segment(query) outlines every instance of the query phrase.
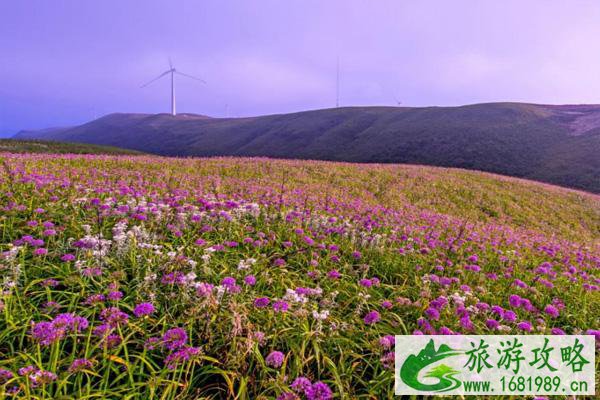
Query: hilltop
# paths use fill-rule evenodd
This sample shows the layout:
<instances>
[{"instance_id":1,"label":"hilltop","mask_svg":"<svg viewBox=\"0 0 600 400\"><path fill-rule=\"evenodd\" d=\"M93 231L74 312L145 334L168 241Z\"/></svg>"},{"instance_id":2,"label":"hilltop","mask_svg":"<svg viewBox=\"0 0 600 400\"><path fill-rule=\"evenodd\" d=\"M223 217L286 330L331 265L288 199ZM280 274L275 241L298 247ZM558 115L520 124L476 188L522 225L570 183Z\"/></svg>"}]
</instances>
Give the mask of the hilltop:
<instances>
[{"instance_id":1,"label":"hilltop","mask_svg":"<svg viewBox=\"0 0 600 400\"><path fill-rule=\"evenodd\" d=\"M29 137L116 146L169 156L264 156L280 158L311 159L358 162L421 164L472 169L532 179L594 192L600 191L600 105L542 105L518 103L487 103L456 107L350 107L246 118L214 118L191 114L173 116L166 114L111 114L77 127L41 132L20 133L15 137Z\"/></svg>"}]
</instances>

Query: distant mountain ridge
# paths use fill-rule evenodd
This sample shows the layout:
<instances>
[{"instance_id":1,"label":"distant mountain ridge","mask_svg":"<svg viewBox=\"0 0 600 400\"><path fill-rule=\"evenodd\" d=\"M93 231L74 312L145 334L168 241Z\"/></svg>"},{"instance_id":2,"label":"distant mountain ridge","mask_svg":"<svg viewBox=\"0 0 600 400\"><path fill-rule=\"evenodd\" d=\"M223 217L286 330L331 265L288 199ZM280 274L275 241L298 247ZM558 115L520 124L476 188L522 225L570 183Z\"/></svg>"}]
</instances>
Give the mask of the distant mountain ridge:
<instances>
[{"instance_id":1,"label":"distant mountain ridge","mask_svg":"<svg viewBox=\"0 0 600 400\"><path fill-rule=\"evenodd\" d=\"M114 146L170 156L260 156L361 162L410 163L475 169L547 182L600 193L600 105L544 105L521 103L486 103L455 107L348 107L244 118L215 118L192 114L111 114L79 126L54 130L20 132L15 137L79 142Z\"/></svg>"}]
</instances>

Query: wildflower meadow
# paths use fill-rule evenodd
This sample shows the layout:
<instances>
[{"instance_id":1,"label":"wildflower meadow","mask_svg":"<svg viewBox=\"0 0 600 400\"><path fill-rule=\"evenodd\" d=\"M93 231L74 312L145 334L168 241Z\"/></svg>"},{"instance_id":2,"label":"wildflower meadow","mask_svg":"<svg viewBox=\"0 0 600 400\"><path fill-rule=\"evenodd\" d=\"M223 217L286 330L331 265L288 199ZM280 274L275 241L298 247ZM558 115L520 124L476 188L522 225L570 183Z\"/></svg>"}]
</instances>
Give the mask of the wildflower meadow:
<instances>
[{"instance_id":1,"label":"wildflower meadow","mask_svg":"<svg viewBox=\"0 0 600 400\"><path fill-rule=\"evenodd\" d=\"M0 327L0 397L42 399L377 399L394 398L394 334L592 334L600 341L600 199L596 196L488 174L413 166L373 165L240 158L174 159L147 156L1 154Z\"/></svg>"}]
</instances>

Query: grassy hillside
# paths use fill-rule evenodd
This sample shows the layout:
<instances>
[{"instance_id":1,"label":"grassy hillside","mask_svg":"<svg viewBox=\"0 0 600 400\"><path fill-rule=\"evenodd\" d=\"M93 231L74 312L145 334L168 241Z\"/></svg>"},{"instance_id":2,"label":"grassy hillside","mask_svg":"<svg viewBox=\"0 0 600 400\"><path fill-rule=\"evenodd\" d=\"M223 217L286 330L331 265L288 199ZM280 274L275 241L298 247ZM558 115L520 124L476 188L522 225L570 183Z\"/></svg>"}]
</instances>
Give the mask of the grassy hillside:
<instances>
[{"instance_id":1,"label":"grassy hillside","mask_svg":"<svg viewBox=\"0 0 600 400\"><path fill-rule=\"evenodd\" d=\"M469 170L411 165L369 164L253 158L168 158L149 156L137 156L133 158L97 158L93 157L65 159L42 155L27 162L37 168L56 168L79 169L82 164L93 171L106 170L125 180L133 179L141 169L153 184L157 178L168 187L200 188L228 195L236 194L240 191L263 190L268 187L282 192L283 199L299 196L310 204L321 206L331 199L341 199L349 202L359 198L361 203L372 206L384 206L394 209L425 210L452 216L474 223L493 223L516 228L529 229L573 240L592 242L600 239L600 196L536 182ZM46 166L48 158L52 164Z\"/></svg>"},{"instance_id":2,"label":"grassy hillside","mask_svg":"<svg viewBox=\"0 0 600 400\"><path fill-rule=\"evenodd\" d=\"M490 174L443 168L238 158L178 159L150 156L3 154L0 172L0 283L0 397L51 399L93 399L170 400L200 398L253 400L322 399L389 399L394 397L394 335L447 334L589 334L600 340L600 289L598 284L600 207L598 196ZM584 369L598 380L599 357ZM490 348L488 362L498 365L499 349Z\"/></svg>"},{"instance_id":3,"label":"grassy hillside","mask_svg":"<svg viewBox=\"0 0 600 400\"><path fill-rule=\"evenodd\" d=\"M480 170L533 179L600 193L600 124L600 106L550 106L514 103L491 103L457 107L356 107L310 111L291 114L246 118L222 119L191 115L173 116L169 115L113 114L81 126L44 135L62 140L118 146L164 155L191 156L209 156L222 155L312 159L360 162L406 163L455 167Z\"/></svg>"},{"instance_id":4,"label":"grassy hillside","mask_svg":"<svg viewBox=\"0 0 600 400\"><path fill-rule=\"evenodd\" d=\"M74 154L97 154L120 155L126 155L143 154L142 152L134 150L122 149L117 147L87 144L83 143L69 143L29 139L31 140L11 139L0 139L0 152L23 153L29 153Z\"/></svg>"},{"instance_id":5,"label":"grassy hillside","mask_svg":"<svg viewBox=\"0 0 600 400\"><path fill-rule=\"evenodd\" d=\"M600 239L600 196L530 181L468 170L410 165L362 164L283 160L222 158L184 160L165 159L165 163L177 165L170 178L175 181L182 179L181 174L185 176L197 175L206 184L206 179L218 179L219 190L229 193L237 191L239 182L243 182L244 186L261 186L267 184L275 187L283 182L285 196L292 196L291 188L297 188L308 197L319 198L322 203L328 198L358 198L364 203L395 208L409 208L429 210L457 217L472 222L496 223L517 228L531 229L554 234L575 240L592 241ZM289 187L284 182L294 182Z\"/></svg>"}]
</instances>

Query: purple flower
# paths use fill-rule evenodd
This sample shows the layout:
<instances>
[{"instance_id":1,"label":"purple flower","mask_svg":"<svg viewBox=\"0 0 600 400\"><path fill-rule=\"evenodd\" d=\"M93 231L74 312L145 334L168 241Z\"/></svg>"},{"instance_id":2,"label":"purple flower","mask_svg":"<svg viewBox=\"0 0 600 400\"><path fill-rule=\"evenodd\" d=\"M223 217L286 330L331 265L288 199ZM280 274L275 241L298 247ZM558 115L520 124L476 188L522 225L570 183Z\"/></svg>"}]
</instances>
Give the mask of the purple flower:
<instances>
[{"instance_id":1,"label":"purple flower","mask_svg":"<svg viewBox=\"0 0 600 400\"><path fill-rule=\"evenodd\" d=\"M388 369L392 369L394 368L395 358L395 352L391 351L386 353L380 358L380 361L384 367L384 368Z\"/></svg>"},{"instance_id":2,"label":"purple flower","mask_svg":"<svg viewBox=\"0 0 600 400\"><path fill-rule=\"evenodd\" d=\"M373 284L373 282L369 279L364 278L359 281L359 283L360 285L367 288L371 287Z\"/></svg>"},{"instance_id":3,"label":"purple flower","mask_svg":"<svg viewBox=\"0 0 600 400\"><path fill-rule=\"evenodd\" d=\"M267 365L271 366L275 368L280 368L283 363L284 358L284 354L282 352L276 351L272 351L265 359Z\"/></svg>"},{"instance_id":4,"label":"purple flower","mask_svg":"<svg viewBox=\"0 0 600 400\"><path fill-rule=\"evenodd\" d=\"M88 305L92 305L102 303L106 300L106 297L102 294L96 294L88 296L88 297L84 303L84 304Z\"/></svg>"},{"instance_id":5,"label":"purple flower","mask_svg":"<svg viewBox=\"0 0 600 400\"><path fill-rule=\"evenodd\" d=\"M173 370L179 365L183 364L188 361L192 358L200 353L200 349L196 347L184 347L172 353L165 358L165 364L169 370Z\"/></svg>"},{"instance_id":6,"label":"purple flower","mask_svg":"<svg viewBox=\"0 0 600 400\"><path fill-rule=\"evenodd\" d=\"M258 308L262 308L268 306L270 302L270 301L267 297L259 297L261 298L256 298L254 301L254 306Z\"/></svg>"},{"instance_id":7,"label":"purple flower","mask_svg":"<svg viewBox=\"0 0 600 400\"><path fill-rule=\"evenodd\" d=\"M443 326L439 328L438 333L440 335L452 335L454 332L449 328L445 326Z\"/></svg>"},{"instance_id":8,"label":"purple flower","mask_svg":"<svg viewBox=\"0 0 600 400\"><path fill-rule=\"evenodd\" d=\"M312 384L310 380L308 378L304 377L299 377L294 380L290 386L293 390L299 393L302 393L306 391Z\"/></svg>"},{"instance_id":9,"label":"purple flower","mask_svg":"<svg viewBox=\"0 0 600 400\"><path fill-rule=\"evenodd\" d=\"M254 286L255 285L257 280L255 276L253 275L249 275L244 278L245 285L246 284L250 286Z\"/></svg>"},{"instance_id":10,"label":"purple flower","mask_svg":"<svg viewBox=\"0 0 600 400\"><path fill-rule=\"evenodd\" d=\"M265 344L265 335L264 333L260 331L256 331L251 335L253 339L257 341L260 346L261 344L261 346Z\"/></svg>"},{"instance_id":11,"label":"purple flower","mask_svg":"<svg viewBox=\"0 0 600 400\"><path fill-rule=\"evenodd\" d=\"M476 263L478 260L478 256L476 255L472 255L468 257L467 260L470 263Z\"/></svg>"},{"instance_id":12,"label":"purple flower","mask_svg":"<svg viewBox=\"0 0 600 400\"><path fill-rule=\"evenodd\" d=\"M381 306L386 309L391 309L393 307L393 303L390 301L386 300L381 303Z\"/></svg>"},{"instance_id":13,"label":"purple flower","mask_svg":"<svg viewBox=\"0 0 600 400\"><path fill-rule=\"evenodd\" d=\"M122 338L119 335L115 334L109 334L109 335L105 337L102 341L104 345L107 349L113 348L117 346L122 342Z\"/></svg>"},{"instance_id":14,"label":"purple flower","mask_svg":"<svg viewBox=\"0 0 600 400\"><path fill-rule=\"evenodd\" d=\"M309 400L329 400L333 398L333 394L331 390L328 385L320 381L311 385L305 392L306 398Z\"/></svg>"},{"instance_id":15,"label":"purple flower","mask_svg":"<svg viewBox=\"0 0 600 400\"><path fill-rule=\"evenodd\" d=\"M137 318L144 316L152 314L155 310L155 308L152 303L146 302L144 302L139 304L134 308L133 313Z\"/></svg>"},{"instance_id":16,"label":"purple flower","mask_svg":"<svg viewBox=\"0 0 600 400\"><path fill-rule=\"evenodd\" d=\"M50 278L51 279L47 279L41 282L41 285L45 287L55 287L59 285L60 284L58 280Z\"/></svg>"},{"instance_id":17,"label":"purple flower","mask_svg":"<svg viewBox=\"0 0 600 400\"><path fill-rule=\"evenodd\" d=\"M171 272L163 275L161 279L161 283L165 285L183 285L185 282L185 276L182 272L178 271L174 271L176 272Z\"/></svg>"},{"instance_id":18,"label":"purple flower","mask_svg":"<svg viewBox=\"0 0 600 400\"><path fill-rule=\"evenodd\" d=\"M31 334L34 340L38 341L43 346L47 346L64 338L67 333L74 332L80 332L88 327L89 324L87 318L76 316L73 314L59 314L50 322L45 321L32 324Z\"/></svg>"},{"instance_id":19,"label":"purple flower","mask_svg":"<svg viewBox=\"0 0 600 400\"><path fill-rule=\"evenodd\" d=\"M425 314L428 318L436 321L439 320L440 316L440 314L438 310L434 308L430 307L429 308L425 310Z\"/></svg>"},{"instance_id":20,"label":"purple flower","mask_svg":"<svg viewBox=\"0 0 600 400\"><path fill-rule=\"evenodd\" d=\"M151 337L147 339L144 344L144 348L148 350L153 350L156 348L160 341L160 339L156 337Z\"/></svg>"},{"instance_id":21,"label":"purple flower","mask_svg":"<svg viewBox=\"0 0 600 400\"><path fill-rule=\"evenodd\" d=\"M231 277L226 277L222 279L221 284L222 285L227 287L231 287L236 285L236 281L235 278Z\"/></svg>"},{"instance_id":22,"label":"purple flower","mask_svg":"<svg viewBox=\"0 0 600 400\"><path fill-rule=\"evenodd\" d=\"M188 337L186 331L182 328L172 328L166 332L163 336L162 341L163 339L163 344L167 349L172 350L176 350L182 347L186 344Z\"/></svg>"},{"instance_id":23,"label":"purple flower","mask_svg":"<svg viewBox=\"0 0 600 400\"><path fill-rule=\"evenodd\" d=\"M61 331L65 333L70 332L80 332L88 328L89 324L87 319L70 313L66 313L57 315L52 322L54 328Z\"/></svg>"},{"instance_id":24,"label":"purple flower","mask_svg":"<svg viewBox=\"0 0 600 400\"><path fill-rule=\"evenodd\" d=\"M502 316L504 313L504 309L501 307L497 305L493 305L491 308L492 313L499 315L497 316Z\"/></svg>"},{"instance_id":25,"label":"purple flower","mask_svg":"<svg viewBox=\"0 0 600 400\"><path fill-rule=\"evenodd\" d=\"M279 259L274 260L273 265L276 266L282 266L286 264L285 260L281 258L277 258Z\"/></svg>"},{"instance_id":26,"label":"purple flower","mask_svg":"<svg viewBox=\"0 0 600 400\"><path fill-rule=\"evenodd\" d=\"M522 321L517 324L517 328L521 330L526 332L530 332L532 328L532 324L528 321Z\"/></svg>"},{"instance_id":27,"label":"purple flower","mask_svg":"<svg viewBox=\"0 0 600 400\"><path fill-rule=\"evenodd\" d=\"M94 366L90 360L83 358L79 359L75 359L67 370L71 373L78 372L85 369L90 369Z\"/></svg>"},{"instance_id":28,"label":"purple flower","mask_svg":"<svg viewBox=\"0 0 600 400\"><path fill-rule=\"evenodd\" d=\"M14 375L11 371L4 369L0 368L0 385L2 385L6 383L6 382L14 377Z\"/></svg>"},{"instance_id":29,"label":"purple flower","mask_svg":"<svg viewBox=\"0 0 600 400\"><path fill-rule=\"evenodd\" d=\"M100 337L104 337L108 335L112 330L112 328L107 324L102 324L94 328L92 332L94 336Z\"/></svg>"},{"instance_id":30,"label":"purple flower","mask_svg":"<svg viewBox=\"0 0 600 400\"><path fill-rule=\"evenodd\" d=\"M72 254L63 254L65 255L61 256L61 260L65 262L74 261L76 257Z\"/></svg>"},{"instance_id":31,"label":"purple flower","mask_svg":"<svg viewBox=\"0 0 600 400\"><path fill-rule=\"evenodd\" d=\"M39 256L46 255L48 252L49 251L45 248L38 248L34 250L33 254L37 256Z\"/></svg>"},{"instance_id":32,"label":"purple flower","mask_svg":"<svg viewBox=\"0 0 600 400\"><path fill-rule=\"evenodd\" d=\"M393 347L395 344L395 337L392 335L387 335L380 338L379 341L380 346L385 349L389 349Z\"/></svg>"},{"instance_id":33,"label":"purple flower","mask_svg":"<svg viewBox=\"0 0 600 400\"><path fill-rule=\"evenodd\" d=\"M464 314L460 319L459 322L462 328L463 328L470 331L470 330L474 329L474 327L472 323L468 314Z\"/></svg>"},{"instance_id":34,"label":"purple flower","mask_svg":"<svg viewBox=\"0 0 600 400\"><path fill-rule=\"evenodd\" d=\"M493 319L487 319L486 324L486 325L489 329L493 330L499 327L499 323L497 320Z\"/></svg>"},{"instance_id":35,"label":"purple flower","mask_svg":"<svg viewBox=\"0 0 600 400\"><path fill-rule=\"evenodd\" d=\"M196 294L200 297L207 297L211 294L214 287L214 285L207 283L198 283L196 287Z\"/></svg>"},{"instance_id":36,"label":"purple flower","mask_svg":"<svg viewBox=\"0 0 600 400\"><path fill-rule=\"evenodd\" d=\"M123 295L123 293L119 291L110 291L107 297L110 301L117 301L122 299Z\"/></svg>"},{"instance_id":37,"label":"purple flower","mask_svg":"<svg viewBox=\"0 0 600 400\"><path fill-rule=\"evenodd\" d=\"M559 311L555 306L551 305L548 305L544 308L544 312L554 318L557 318L559 315Z\"/></svg>"},{"instance_id":38,"label":"purple flower","mask_svg":"<svg viewBox=\"0 0 600 400\"><path fill-rule=\"evenodd\" d=\"M37 371L39 371L39 369L33 365L28 365L30 366L23 367L18 370L18 374L21 376L27 376Z\"/></svg>"},{"instance_id":39,"label":"purple flower","mask_svg":"<svg viewBox=\"0 0 600 400\"><path fill-rule=\"evenodd\" d=\"M274 301L273 307L274 311L279 312L285 312L288 310L289 306L289 305L286 301L280 300L275 302Z\"/></svg>"},{"instance_id":40,"label":"purple flower","mask_svg":"<svg viewBox=\"0 0 600 400\"><path fill-rule=\"evenodd\" d=\"M551 331L552 335L563 335L567 334L561 329L556 327L554 328L552 328Z\"/></svg>"},{"instance_id":41,"label":"purple flower","mask_svg":"<svg viewBox=\"0 0 600 400\"><path fill-rule=\"evenodd\" d=\"M113 328L119 325L123 325L127 324L129 316L124 312L122 312L119 308L115 307L110 307L101 311L100 315L100 319L105 322L111 327Z\"/></svg>"},{"instance_id":42,"label":"purple flower","mask_svg":"<svg viewBox=\"0 0 600 400\"><path fill-rule=\"evenodd\" d=\"M585 334L587 335L591 335L595 336L596 343L600 341L600 330L594 329L588 329Z\"/></svg>"},{"instance_id":43,"label":"purple flower","mask_svg":"<svg viewBox=\"0 0 600 400\"><path fill-rule=\"evenodd\" d=\"M328 272L327 276L331 279L338 279L342 276L341 275L337 270L332 270Z\"/></svg>"},{"instance_id":44,"label":"purple flower","mask_svg":"<svg viewBox=\"0 0 600 400\"><path fill-rule=\"evenodd\" d=\"M380 321L380 314L376 311L372 311L368 313L367 313L364 318L363 320L365 324L369 325L374 324Z\"/></svg>"},{"instance_id":45,"label":"purple flower","mask_svg":"<svg viewBox=\"0 0 600 400\"><path fill-rule=\"evenodd\" d=\"M509 310L507 310L503 312L502 317L505 321L512 322L516 321L516 315L513 311Z\"/></svg>"}]
</instances>

